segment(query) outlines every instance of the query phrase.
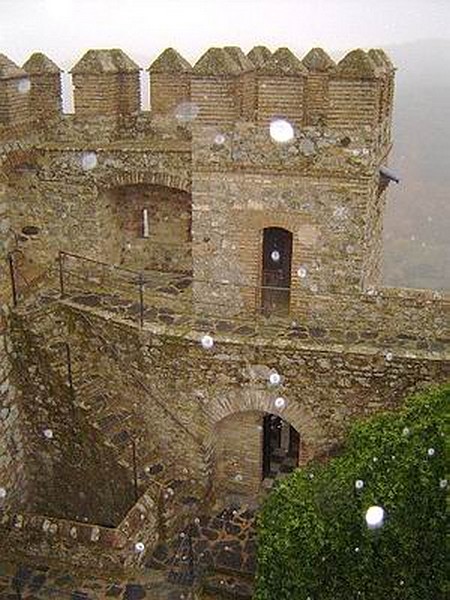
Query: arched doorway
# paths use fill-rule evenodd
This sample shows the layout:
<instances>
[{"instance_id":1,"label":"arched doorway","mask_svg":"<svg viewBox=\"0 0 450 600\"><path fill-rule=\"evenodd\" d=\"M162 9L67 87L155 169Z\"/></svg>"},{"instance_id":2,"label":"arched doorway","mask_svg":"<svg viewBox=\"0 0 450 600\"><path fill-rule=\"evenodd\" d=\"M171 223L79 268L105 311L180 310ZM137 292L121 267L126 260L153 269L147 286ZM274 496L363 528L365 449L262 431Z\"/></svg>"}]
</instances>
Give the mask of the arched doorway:
<instances>
[{"instance_id":1,"label":"arched doorway","mask_svg":"<svg viewBox=\"0 0 450 600\"><path fill-rule=\"evenodd\" d=\"M246 410L227 416L218 423L215 428L214 461L214 486L216 498L225 504L244 498L251 503L256 502L264 481L264 488L270 487L274 480L292 471L299 465L300 443L300 435L287 421L279 416L256 410Z\"/></svg>"},{"instance_id":2,"label":"arched doorway","mask_svg":"<svg viewBox=\"0 0 450 600\"><path fill-rule=\"evenodd\" d=\"M263 438L262 451L263 455L262 466L262 480L269 479L274 480L291 472L297 467L299 462L300 440L300 436L296 429L285 420L279 416L272 414L265 414L263 420Z\"/></svg>"},{"instance_id":3,"label":"arched doorway","mask_svg":"<svg viewBox=\"0 0 450 600\"><path fill-rule=\"evenodd\" d=\"M261 310L266 314L276 314L285 315L289 313L291 278L292 238L292 233L285 229L277 227L270 227L263 230L262 275Z\"/></svg>"}]
</instances>

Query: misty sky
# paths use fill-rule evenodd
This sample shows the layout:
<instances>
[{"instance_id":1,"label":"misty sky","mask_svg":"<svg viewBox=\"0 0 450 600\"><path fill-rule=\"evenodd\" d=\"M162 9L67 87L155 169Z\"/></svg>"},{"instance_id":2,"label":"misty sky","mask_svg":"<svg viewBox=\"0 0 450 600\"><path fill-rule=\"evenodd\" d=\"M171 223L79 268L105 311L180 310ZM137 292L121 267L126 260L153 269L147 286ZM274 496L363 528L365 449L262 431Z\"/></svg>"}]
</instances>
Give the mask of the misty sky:
<instances>
[{"instance_id":1,"label":"misty sky","mask_svg":"<svg viewBox=\"0 0 450 600\"><path fill-rule=\"evenodd\" d=\"M288 46L300 53L316 45L320 45L329 50L392 45L420 39L449 37L450 13L450 0L0 0L0 51L21 65L33 51L43 51L65 68L71 67L88 48L120 47L137 60L141 67L147 67L165 47L172 46L180 50L189 60L194 61L211 45L240 45L247 51L256 44L264 44L274 49L279 46Z\"/></svg>"}]
</instances>

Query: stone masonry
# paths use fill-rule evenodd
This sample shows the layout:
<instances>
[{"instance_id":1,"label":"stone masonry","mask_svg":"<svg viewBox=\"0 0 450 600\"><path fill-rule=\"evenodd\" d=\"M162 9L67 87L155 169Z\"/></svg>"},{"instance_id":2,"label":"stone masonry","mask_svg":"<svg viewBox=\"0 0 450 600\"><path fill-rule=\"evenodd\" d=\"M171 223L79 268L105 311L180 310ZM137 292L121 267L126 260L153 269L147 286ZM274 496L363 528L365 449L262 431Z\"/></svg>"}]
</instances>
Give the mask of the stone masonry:
<instances>
[{"instance_id":1,"label":"stone masonry","mask_svg":"<svg viewBox=\"0 0 450 600\"><path fill-rule=\"evenodd\" d=\"M399 407L408 393L449 379L449 296L428 290L385 288L382 279L383 214L388 190L395 69L383 50L352 50L336 64L321 48L314 48L301 59L285 47L272 52L260 45L246 55L239 47L211 48L192 66L175 49L167 49L150 65L151 112L140 109L139 68L122 50L88 50L72 69L75 113L62 114L60 70L47 56L36 52L21 68L0 53L0 550L13 556L60 560L78 566L114 572L158 563L154 556L200 522L194 547L205 547L207 535L216 545L207 568L252 563L243 585L244 598L254 566L254 536L227 507L256 506L264 492L265 415L279 415L301 437L294 461L304 469L310 460L327 460L339 451L351 423L376 412ZM229 515L228 526L209 527L214 514ZM280 126L292 132L281 142L273 132ZM218 574L211 587L225 585L228 577ZM229 558L226 548L235 548L237 558Z\"/></svg>"}]
</instances>

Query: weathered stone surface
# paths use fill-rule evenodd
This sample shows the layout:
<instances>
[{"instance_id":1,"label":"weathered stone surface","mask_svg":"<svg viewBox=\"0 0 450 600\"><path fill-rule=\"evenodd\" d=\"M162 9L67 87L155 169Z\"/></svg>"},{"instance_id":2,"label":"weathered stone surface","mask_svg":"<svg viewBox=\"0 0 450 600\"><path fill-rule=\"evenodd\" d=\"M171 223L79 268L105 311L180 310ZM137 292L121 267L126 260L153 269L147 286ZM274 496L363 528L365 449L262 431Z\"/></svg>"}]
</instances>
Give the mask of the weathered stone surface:
<instances>
[{"instance_id":1,"label":"weathered stone surface","mask_svg":"<svg viewBox=\"0 0 450 600\"><path fill-rule=\"evenodd\" d=\"M3 514L0 536L3 547L71 561L80 567L125 568L144 565L158 543L164 548L199 517L208 503L260 499L262 471L263 415L279 415L300 433L297 461L301 467L314 457L324 460L337 453L351 421L399 405L407 393L448 378L448 297L425 291L386 289L381 286L382 224L386 190L378 172L390 149L394 68L381 50L351 52L336 67L321 49L314 49L301 61L285 48L273 53L259 46L246 57L238 47L210 49L193 68L172 49L165 51L151 66L152 112L140 111L138 67L119 50L89 51L74 69L76 115L60 115L58 67L39 54L25 64L32 84L28 93L27 75L5 58L0 59L0 94L8 100L0 106L0 483ZM255 540L243 514L200 519L194 544L205 565L255 572ZM289 286L265 303L264 288L272 288L262 276L264 229L279 228L293 234ZM275 118L288 120L294 128L292 140L276 142L268 127ZM13 309L9 251L19 305ZM268 380L275 370L282 378L275 387ZM129 581L128 593L142 594L142 590ZM151 558L161 566L171 552ZM212 336L212 344L201 344L204 335ZM230 579L230 591L240 587Z\"/></svg>"}]
</instances>

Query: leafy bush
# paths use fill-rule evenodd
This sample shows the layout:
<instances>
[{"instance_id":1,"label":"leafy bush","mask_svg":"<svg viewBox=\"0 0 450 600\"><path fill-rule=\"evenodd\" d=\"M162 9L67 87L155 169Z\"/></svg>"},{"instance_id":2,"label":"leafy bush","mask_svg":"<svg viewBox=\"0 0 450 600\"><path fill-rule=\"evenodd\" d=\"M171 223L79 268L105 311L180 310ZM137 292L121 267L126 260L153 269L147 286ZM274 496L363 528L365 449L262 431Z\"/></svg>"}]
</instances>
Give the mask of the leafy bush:
<instances>
[{"instance_id":1,"label":"leafy bush","mask_svg":"<svg viewBox=\"0 0 450 600\"><path fill-rule=\"evenodd\" d=\"M449 590L446 574L446 507L448 468L446 441L450 385L413 396L401 411L383 414L353 427L342 455L325 465L315 465L295 472L279 483L265 501L259 519L257 591L256 600L436 600L444 598ZM366 510L373 505L381 506L385 512L384 525L378 529L369 529L365 520ZM355 487L356 480L363 480L362 490Z\"/></svg>"}]
</instances>

